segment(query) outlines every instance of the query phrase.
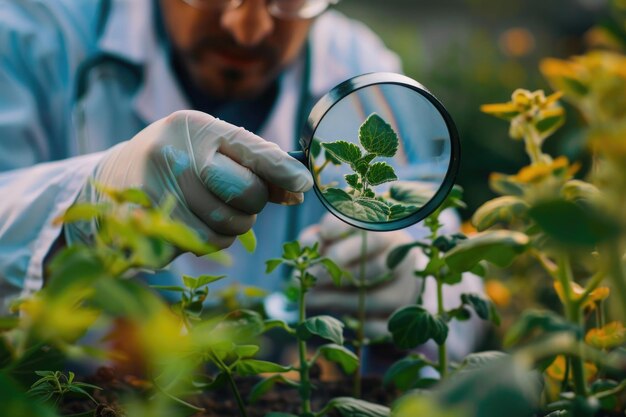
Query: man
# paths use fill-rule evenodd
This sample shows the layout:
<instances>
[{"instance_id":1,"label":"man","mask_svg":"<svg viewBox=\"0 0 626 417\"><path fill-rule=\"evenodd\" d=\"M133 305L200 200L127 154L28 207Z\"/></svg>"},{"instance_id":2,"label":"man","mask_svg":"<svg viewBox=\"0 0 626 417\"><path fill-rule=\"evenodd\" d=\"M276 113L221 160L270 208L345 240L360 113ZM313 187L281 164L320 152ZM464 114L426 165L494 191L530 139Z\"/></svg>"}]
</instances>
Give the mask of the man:
<instances>
[{"instance_id":1,"label":"man","mask_svg":"<svg viewBox=\"0 0 626 417\"><path fill-rule=\"evenodd\" d=\"M95 225L56 227L50 222L76 201L97 201L101 198L91 180L118 188L142 186L156 202L166 192L177 196L176 217L196 229L209 242L224 248L253 225L261 245L254 254L246 254L237 243L230 248L236 264L225 270L189 254L179 257L171 267L178 274L227 273L232 279L273 290L280 287L280 276L265 277L263 261L279 256L282 242L294 239L305 226L319 222L324 209L312 195L301 207L302 193L313 185L309 173L282 150L296 149L297 133L312 102L337 84L355 75L375 71L400 72L399 60L367 28L334 12L322 13L334 0L23 0L0 0L0 194L6 197L0 201L0 294L6 306L10 299L41 288L44 259L59 245L89 240ZM391 297L394 306L413 301L417 283L410 273L414 259L397 271L401 297ZM370 262L380 264L391 247L410 239L404 231L369 236L379 242ZM348 266L354 254L335 249L336 262ZM342 238L328 241L323 249L341 248ZM325 237L315 225L308 232Z\"/></svg>"}]
</instances>

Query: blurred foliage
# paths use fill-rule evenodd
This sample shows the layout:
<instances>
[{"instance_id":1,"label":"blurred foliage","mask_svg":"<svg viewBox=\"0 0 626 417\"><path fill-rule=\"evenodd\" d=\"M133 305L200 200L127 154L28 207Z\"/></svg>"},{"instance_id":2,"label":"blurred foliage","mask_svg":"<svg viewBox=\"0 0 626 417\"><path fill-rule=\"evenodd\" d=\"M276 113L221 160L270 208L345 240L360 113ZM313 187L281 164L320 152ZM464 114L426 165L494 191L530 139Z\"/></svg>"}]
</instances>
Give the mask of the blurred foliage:
<instances>
[{"instance_id":1,"label":"blurred foliage","mask_svg":"<svg viewBox=\"0 0 626 417\"><path fill-rule=\"evenodd\" d=\"M456 181L464 188L467 208L459 212L468 219L478 206L496 195L484 186L491 172L516 172L526 164L521 144L498 139L505 136L507 127L477 111L481 104L504 100L515 88L522 87L530 90L547 89L547 83L536 70L540 60L546 56L565 57L583 52L585 47L584 34L596 23L610 20L608 1L562 0L513 0L505 2L494 0L446 0L435 2L394 0L383 3L371 1L343 0L337 8L350 16L362 21L379 34L388 47L398 53L403 62L405 73L425 85L442 101L452 115L460 134L462 150L460 171ZM583 163L583 172L587 171L588 161L583 139L578 129L582 122L573 114L557 135L559 139L547 145L546 150Z\"/></svg>"}]
</instances>

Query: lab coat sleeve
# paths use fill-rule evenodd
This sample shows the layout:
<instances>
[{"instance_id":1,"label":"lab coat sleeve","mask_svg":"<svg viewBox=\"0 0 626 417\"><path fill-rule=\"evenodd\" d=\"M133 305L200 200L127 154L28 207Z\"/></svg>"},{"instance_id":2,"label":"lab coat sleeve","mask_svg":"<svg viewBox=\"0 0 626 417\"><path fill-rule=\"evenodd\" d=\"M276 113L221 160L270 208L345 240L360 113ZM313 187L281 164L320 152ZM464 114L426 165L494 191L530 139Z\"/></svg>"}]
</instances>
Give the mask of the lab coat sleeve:
<instances>
[{"instance_id":1,"label":"lab coat sleeve","mask_svg":"<svg viewBox=\"0 0 626 417\"><path fill-rule=\"evenodd\" d=\"M72 204L80 190L102 156L102 152L55 162L39 164L32 167L0 173L0 195L11 197L0 199L0 299L2 303L0 310L5 310L14 298L27 295L39 289L42 285L43 261L53 243L59 235L60 225L53 225L53 220L64 212Z\"/></svg>"},{"instance_id":2,"label":"lab coat sleeve","mask_svg":"<svg viewBox=\"0 0 626 417\"><path fill-rule=\"evenodd\" d=\"M59 233L59 227L52 226L52 220L69 207L100 156L96 154L84 157L67 159L71 154L71 125L69 97L71 93L72 69L85 49L76 43L79 36L68 37L68 19L61 23L61 6L53 13L51 4L32 1L8 2L0 0L0 197L0 293L0 314L6 311L11 300L41 287L43 260ZM45 163L52 160L62 160L57 162Z\"/></svg>"}]
</instances>

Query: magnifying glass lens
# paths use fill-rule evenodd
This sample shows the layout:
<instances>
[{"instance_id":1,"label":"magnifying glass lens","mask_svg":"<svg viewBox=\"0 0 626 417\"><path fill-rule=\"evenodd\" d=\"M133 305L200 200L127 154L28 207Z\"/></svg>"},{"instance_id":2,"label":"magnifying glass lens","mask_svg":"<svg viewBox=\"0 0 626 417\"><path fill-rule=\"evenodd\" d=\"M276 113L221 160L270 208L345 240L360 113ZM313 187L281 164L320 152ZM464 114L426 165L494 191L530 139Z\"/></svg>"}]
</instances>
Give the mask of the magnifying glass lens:
<instances>
[{"instance_id":1,"label":"magnifying glass lens","mask_svg":"<svg viewBox=\"0 0 626 417\"><path fill-rule=\"evenodd\" d=\"M346 94L346 88L340 89L343 93L325 101L326 111L319 118L319 106L317 122L312 127L309 142L308 162L316 183L316 192L328 209L346 222L370 230L391 230L404 227L422 219L440 204L452 185L458 163L458 139L452 122L442 105L420 85L406 77L390 74L413 83L383 82L366 83L364 77L374 81L386 78L378 73L359 77L362 82L353 84L354 88ZM308 122L316 119L316 108Z\"/></svg>"}]
</instances>

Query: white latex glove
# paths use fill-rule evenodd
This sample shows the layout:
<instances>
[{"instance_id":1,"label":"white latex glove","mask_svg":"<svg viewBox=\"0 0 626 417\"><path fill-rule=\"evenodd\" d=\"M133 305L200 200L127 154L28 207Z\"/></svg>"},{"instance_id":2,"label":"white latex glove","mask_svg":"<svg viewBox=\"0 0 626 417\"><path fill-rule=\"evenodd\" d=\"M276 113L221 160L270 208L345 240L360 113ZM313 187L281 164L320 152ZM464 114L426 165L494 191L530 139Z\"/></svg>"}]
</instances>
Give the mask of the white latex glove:
<instances>
[{"instance_id":1,"label":"white latex glove","mask_svg":"<svg viewBox=\"0 0 626 417\"><path fill-rule=\"evenodd\" d=\"M309 227L302 232L299 240L304 245L310 245L316 242L320 243L320 252L351 273L355 280L359 280L360 262L363 232L345 223L329 213L322 218L320 223ZM382 326L386 327L386 318L397 308L415 302L422 282L413 275L420 252L414 249L391 273L393 274L391 279L368 290L366 297L367 316L374 321L380 321ZM314 313L348 314L354 316L357 310L358 302L357 289L351 285L344 285L340 288L335 287L323 267L309 271L318 278L317 285L311 290L307 300L307 306ZM390 271L386 266L386 258L390 251L397 246L414 241L407 232L400 230L389 232L366 232L366 247L365 282L375 282Z\"/></svg>"},{"instance_id":2,"label":"white latex glove","mask_svg":"<svg viewBox=\"0 0 626 417\"><path fill-rule=\"evenodd\" d=\"M110 149L99 163L76 200L98 202L106 198L92 186L92 181L118 189L138 187L144 190L156 204L168 193L176 196L177 204L172 215L199 233L208 243L220 248L226 248L232 244L237 235L243 234L253 226L257 215L269 201L282 204L297 204L303 201L303 192L311 188L313 183L311 175L305 167L274 144L240 128L201 112L193 111L179 111L148 126L133 138ZM66 237L70 243L77 240L88 241L95 231L95 225L83 223L66 225Z\"/></svg>"}]
</instances>

